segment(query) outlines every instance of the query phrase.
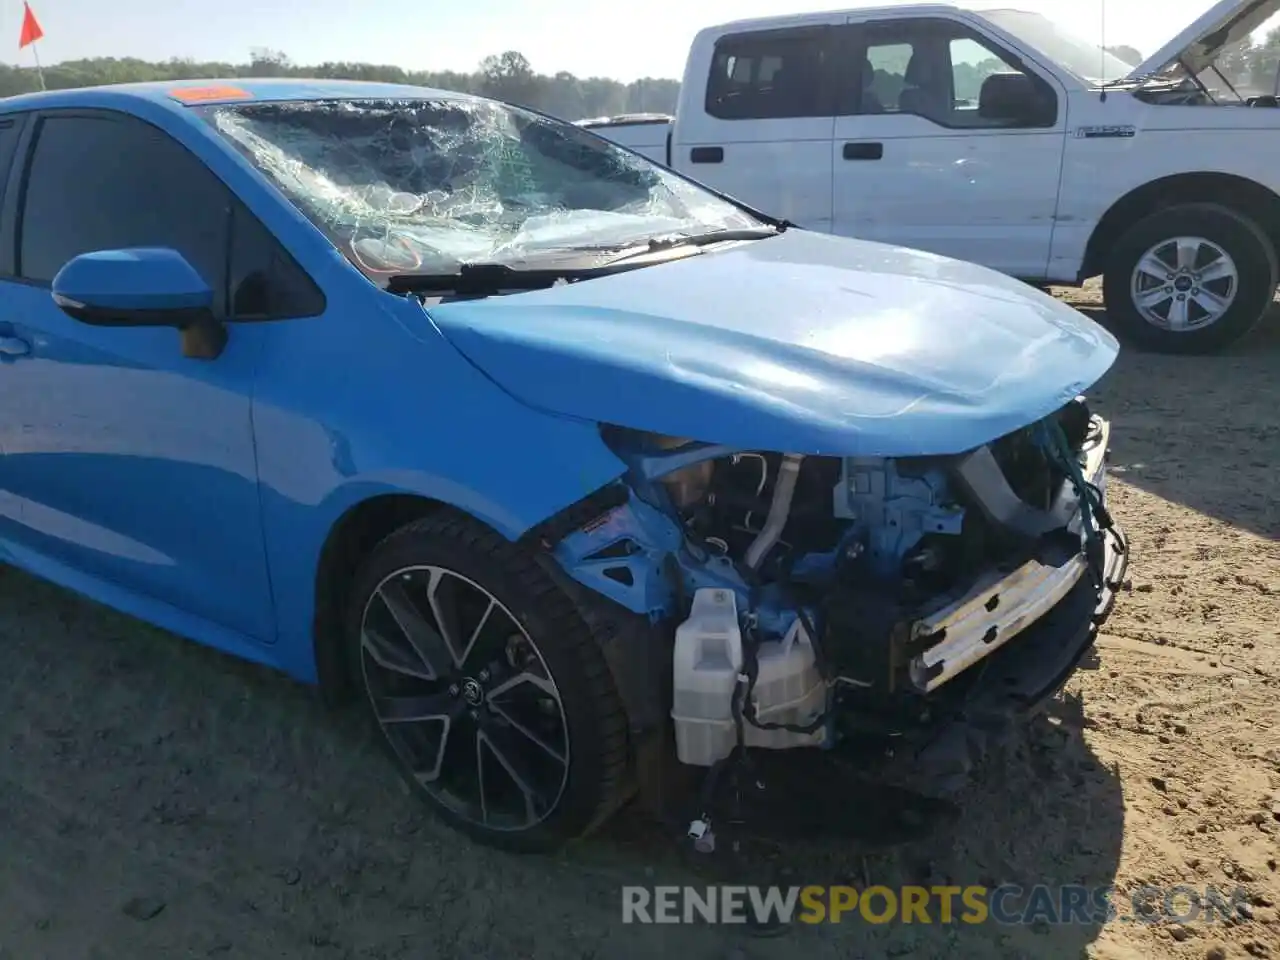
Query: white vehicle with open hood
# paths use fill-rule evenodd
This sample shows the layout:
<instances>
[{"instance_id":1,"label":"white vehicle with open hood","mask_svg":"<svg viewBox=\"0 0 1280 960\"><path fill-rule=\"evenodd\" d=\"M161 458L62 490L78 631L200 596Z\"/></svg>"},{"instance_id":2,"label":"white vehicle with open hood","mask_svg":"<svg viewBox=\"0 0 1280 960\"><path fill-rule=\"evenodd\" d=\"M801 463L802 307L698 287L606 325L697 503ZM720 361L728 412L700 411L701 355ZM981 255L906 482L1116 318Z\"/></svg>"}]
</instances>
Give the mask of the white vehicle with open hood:
<instances>
[{"instance_id":1,"label":"white vehicle with open hood","mask_svg":"<svg viewBox=\"0 0 1280 960\"><path fill-rule=\"evenodd\" d=\"M979 263L1037 284L1073 285L1101 274L1111 321L1132 339L1152 349L1204 353L1236 340L1259 322L1275 296L1280 235L1280 111L1276 110L1277 77L1233 77L1229 55L1278 12L1280 0L1222 0L1136 68L1070 35L1039 14L1009 9L975 11L947 5L909 5L781 16L706 28L696 36L688 58L676 117L585 121L582 126L689 174L719 191L808 228L916 248Z\"/></svg>"}]
</instances>

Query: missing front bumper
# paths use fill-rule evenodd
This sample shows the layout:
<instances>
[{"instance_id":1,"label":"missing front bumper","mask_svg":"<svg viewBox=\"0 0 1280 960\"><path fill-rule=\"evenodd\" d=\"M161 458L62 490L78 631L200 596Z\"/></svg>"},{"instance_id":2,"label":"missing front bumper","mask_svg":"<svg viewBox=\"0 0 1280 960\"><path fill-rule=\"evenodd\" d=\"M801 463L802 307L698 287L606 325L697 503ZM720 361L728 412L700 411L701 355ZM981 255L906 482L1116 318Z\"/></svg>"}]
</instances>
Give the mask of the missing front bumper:
<instances>
[{"instance_id":1,"label":"missing front bumper","mask_svg":"<svg viewBox=\"0 0 1280 960\"><path fill-rule=\"evenodd\" d=\"M1011 572L993 572L982 579L965 595L937 611L910 624L909 645L916 652L907 665L908 680L917 693L930 693L992 654L1054 610L1082 582L1092 589L1087 561L1082 550L1056 557L1044 556L1027 561ZM1086 451L1083 476L1101 491L1105 491L1105 458L1110 435L1110 425L1099 418L1097 431ZM1115 584L1122 576L1126 562L1123 535L1114 535L1115 548L1105 550L1103 580ZM1078 513L1067 530L1078 535L1081 521Z\"/></svg>"},{"instance_id":2,"label":"missing front bumper","mask_svg":"<svg viewBox=\"0 0 1280 960\"><path fill-rule=\"evenodd\" d=\"M1117 529L1109 538L1107 549L1109 575L1100 593L1088 578L1081 579L1047 615L1023 632L1019 640L995 652L983 664L959 711L933 730L920 730L903 745L891 765L916 789L933 796L946 795L963 786L978 762L1011 732L1023 726L1029 718L1042 711L1073 675L1093 646L1099 627L1107 620L1127 570L1128 556L1122 533Z\"/></svg>"}]
</instances>

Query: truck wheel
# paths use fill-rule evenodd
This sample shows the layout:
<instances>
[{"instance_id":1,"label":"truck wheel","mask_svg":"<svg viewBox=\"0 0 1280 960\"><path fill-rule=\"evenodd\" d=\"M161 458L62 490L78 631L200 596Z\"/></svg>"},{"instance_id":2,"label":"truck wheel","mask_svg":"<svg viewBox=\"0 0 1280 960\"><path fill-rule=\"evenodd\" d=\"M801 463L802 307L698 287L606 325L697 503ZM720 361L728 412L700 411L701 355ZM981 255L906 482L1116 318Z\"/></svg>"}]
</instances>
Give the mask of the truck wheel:
<instances>
[{"instance_id":1,"label":"truck wheel","mask_svg":"<svg viewBox=\"0 0 1280 960\"><path fill-rule=\"evenodd\" d=\"M385 539L363 564L349 597L346 637L351 673L378 733L410 786L447 822L485 844L520 851L548 851L593 829L624 800L629 748L626 717L601 650L569 599L554 585L529 554L469 518L445 511L414 523Z\"/></svg>"},{"instance_id":2,"label":"truck wheel","mask_svg":"<svg viewBox=\"0 0 1280 960\"><path fill-rule=\"evenodd\" d=\"M1242 337L1260 321L1270 306L1280 277L1276 253L1270 239L1250 220L1221 205L1201 203L1175 206L1153 214L1131 227L1114 246L1104 278L1104 295L1108 316L1119 331L1144 348L1170 353L1199 354L1215 351Z\"/></svg>"}]
</instances>

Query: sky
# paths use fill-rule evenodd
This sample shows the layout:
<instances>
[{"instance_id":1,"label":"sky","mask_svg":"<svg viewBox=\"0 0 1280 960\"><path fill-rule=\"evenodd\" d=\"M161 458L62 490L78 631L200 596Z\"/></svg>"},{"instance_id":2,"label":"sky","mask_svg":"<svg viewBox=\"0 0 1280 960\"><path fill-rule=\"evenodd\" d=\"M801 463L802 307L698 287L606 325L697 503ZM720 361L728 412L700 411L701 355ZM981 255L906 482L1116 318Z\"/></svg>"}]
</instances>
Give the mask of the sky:
<instances>
[{"instance_id":1,"label":"sky","mask_svg":"<svg viewBox=\"0 0 1280 960\"><path fill-rule=\"evenodd\" d=\"M645 0L633 3L597 0L301 0L29 0L45 35L37 51L42 63L102 56L246 62L253 47L283 51L296 64L342 61L393 64L409 69L471 71L484 56L515 48L524 54L539 73L568 71L579 76L605 76L627 81L643 76L679 78L690 40L700 27L749 17L884 4L845 0ZM1128 44L1149 55L1211 5L1211 0L992 0L967 6L1014 7L1041 12L1081 38L1098 42L1104 17L1107 45ZM0 49L9 63L32 64L32 49L17 50L22 17L22 0L0 0Z\"/></svg>"}]
</instances>

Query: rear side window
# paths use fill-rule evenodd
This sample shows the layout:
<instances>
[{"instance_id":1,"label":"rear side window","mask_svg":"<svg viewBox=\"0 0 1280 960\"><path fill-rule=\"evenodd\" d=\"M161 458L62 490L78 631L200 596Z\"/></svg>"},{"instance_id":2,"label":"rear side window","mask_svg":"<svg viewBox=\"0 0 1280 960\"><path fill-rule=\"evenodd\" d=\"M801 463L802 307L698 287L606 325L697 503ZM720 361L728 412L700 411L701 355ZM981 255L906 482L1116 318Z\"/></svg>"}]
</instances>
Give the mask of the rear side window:
<instances>
[{"instance_id":1,"label":"rear side window","mask_svg":"<svg viewBox=\"0 0 1280 960\"><path fill-rule=\"evenodd\" d=\"M216 315L226 319L268 319L310 315L323 311L323 296L292 258L201 161L161 130L128 116L48 116L39 123L22 200L18 244L18 276L47 284L71 258L91 251L149 246L170 247L183 254L214 290Z\"/></svg>"},{"instance_id":2,"label":"rear side window","mask_svg":"<svg viewBox=\"0 0 1280 960\"><path fill-rule=\"evenodd\" d=\"M706 110L713 117L730 120L812 117L831 115L824 92L826 32L806 28L801 30L732 35L722 38L716 45L707 87Z\"/></svg>"}]
</instances>

